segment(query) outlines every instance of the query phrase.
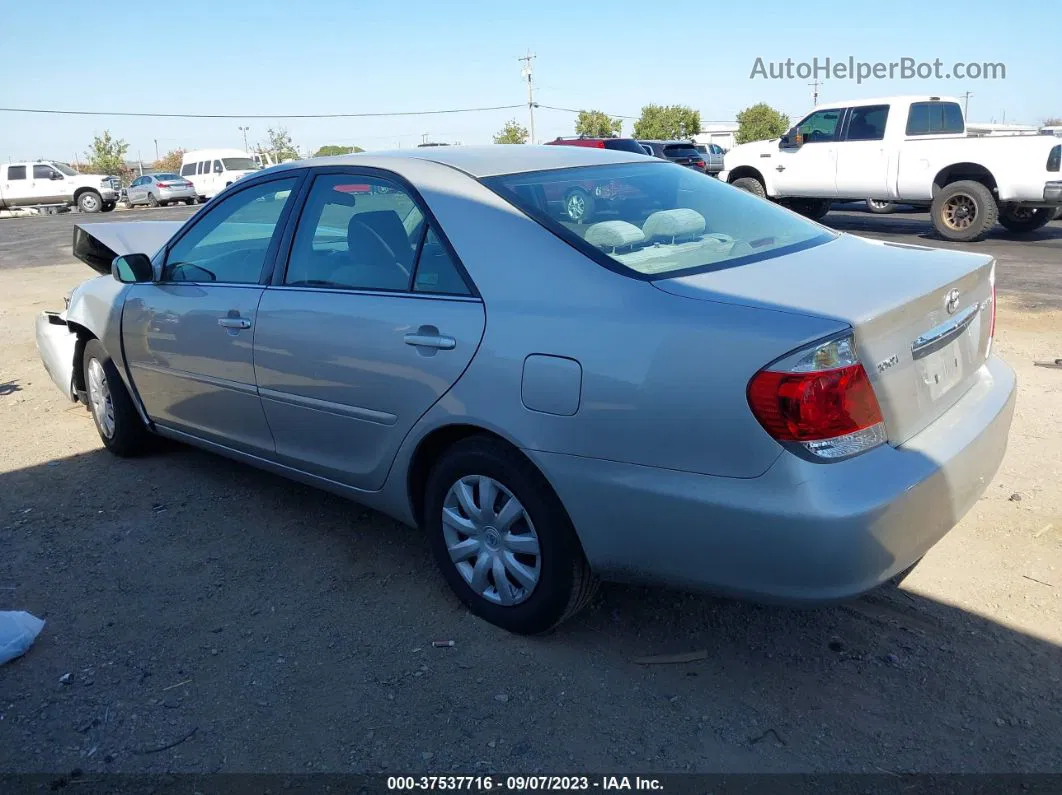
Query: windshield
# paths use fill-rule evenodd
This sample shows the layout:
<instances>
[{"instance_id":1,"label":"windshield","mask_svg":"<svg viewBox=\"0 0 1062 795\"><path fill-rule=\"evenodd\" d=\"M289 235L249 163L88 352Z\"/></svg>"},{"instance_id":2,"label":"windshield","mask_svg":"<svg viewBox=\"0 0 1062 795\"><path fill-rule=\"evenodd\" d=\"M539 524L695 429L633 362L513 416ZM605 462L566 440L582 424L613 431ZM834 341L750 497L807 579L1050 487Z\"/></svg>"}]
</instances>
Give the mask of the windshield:
<instances>
[{"instance_id":1,"label":"windshield","mask_svg":"<svg viewBox=\"0 0 1062 795\"><path fill-rule=\"evenodd\" d=\"M699 270L736 266L827 242L836 236L832 232L760 198L731 187L707 175L671 163L649 162L642 164L620 164L514 174L487 178L482 181L564 240L608 267L651 277L669 277Z\"/></svg>"},{"instance_id":2,"label":"windshield","mask_svg":"<svg viewBox=\"0 0 1062 795\"><path fill-rule=\"evenodd\" d=\"M259 167L251 158L241 157L234 157L230 158L223 158L222 161L226 170L232 171L241 170L255 170Z\"/></svg>"},{"instance_id":3,"label":"windshield","mask_svg":"<svg viewBox=\"0 0 1062 795\"><path fill-rule=\"evenodd\" d=\"M68 165L64 163L57 162L53 162L53 166L62 173L67 176L77 176L78 172Z\"/></svg>"}]
</instances>

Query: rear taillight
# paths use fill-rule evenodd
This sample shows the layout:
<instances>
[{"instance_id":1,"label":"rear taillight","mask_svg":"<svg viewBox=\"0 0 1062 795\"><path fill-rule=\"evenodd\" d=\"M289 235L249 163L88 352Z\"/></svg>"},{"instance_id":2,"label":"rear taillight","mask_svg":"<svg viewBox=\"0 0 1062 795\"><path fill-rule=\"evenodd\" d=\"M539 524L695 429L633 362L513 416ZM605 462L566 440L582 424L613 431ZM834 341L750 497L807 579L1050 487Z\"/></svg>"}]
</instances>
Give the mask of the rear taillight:
<instances>
[{"instance_id":1,"label":"rear taillight","mask_svg":"<svg viewBox=\"0 0 1062 795\"><path fill-rule=\"evenodd\" d=\"M165 182L159 182L158 181L157 186L161 188L168 188L172 187L171 183Z\"/></svg>"},{"instance_id":2,"label":"rear taillight","mask_svg":"<svg viewBox=\"0 0 1062 795\"><path fill-rule=\"evenodd\" d=\"M853 337L850 335L816 344L769 366L756 374L748 385L747 398L754 415L768 433L779 442L794 445L818 458L833 460L845 458L865 451L886 442L883 416L868 376L857 356Z\"/></svg>"}]
</instances>

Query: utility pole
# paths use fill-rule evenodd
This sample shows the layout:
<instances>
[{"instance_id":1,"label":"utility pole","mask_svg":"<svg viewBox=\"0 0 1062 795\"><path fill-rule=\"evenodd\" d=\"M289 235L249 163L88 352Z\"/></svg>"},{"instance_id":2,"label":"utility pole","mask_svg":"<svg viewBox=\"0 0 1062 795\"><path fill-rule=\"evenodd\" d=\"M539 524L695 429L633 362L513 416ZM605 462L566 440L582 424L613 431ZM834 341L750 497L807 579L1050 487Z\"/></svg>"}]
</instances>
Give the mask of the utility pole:
<instances>
[{"instance_id":1,"label":"utility pole","mask_svg":"<svg viewBox=\"0 0 1062 795\"><path fill-rule=\"evenodd\" d=\"M156 158L156 163L160 159L159 156L158 143L157 139L154 139L155 150Z\"/></svg>"},{"instance_id":2,"label":"utility pole","mask_svg":"<svg viewBox=\"0 0 1062 795\"><path fill-rule=\"evenodd\" d=\"M249 127L245 126L238 126L238 130L242 132L244 144L244 151L248 151L247 134Z\"/></svg>"},{"instance_id":3,"label":"utility pole","mask_svg":"<svg viewBox=\"0 0 1062 795\"><path fill-rule=\"evenodd\" d=\"M808 85L813 87L813 107L817 107L818 101L819 92L819 88L822 84L817 79Z\"/></svg>"},{"instance_id":4,"label":"utility pole","mask_svg":"<svg viewBox=\"0 0 1062 795\"><path fill-rule=\"evenodd\" d=\"M426 133L426 132L421 134L422 139L422 143L425 144L429 141L428 140L429 133Z\"/></svg>"},{"instance_id":5,"label":"utility pole","mask_svg":"<svg viewBox=\"0 0 1062 795\"><path fill-rule=\"evenodd\" d=\"M968 106L969 98L974 95L970 91L966 91L963 95L964 99L964 119L968 120Z\"/></svg>"},{"instance_id":6,"label":"utility pole","mask_svg":"<svg viewBox=\"0 0 1062 795\"><path fill-rule=\"evenodd\" d=\"M137 152L137 160L139 168L139 172L140 176L143 176L143 164L141 156L139 149Z\"/></svg>"},{"instance_id":7,"label":"utility pole","mask_svg":"<svg viewBox=\"0 0 1062 795\"><path fill-rule=\"evenodd\" d=\"M533 87L533 74L532 63L536 56L528 50L527 55L517 59L525 64L520 74L526 78L528 87L529 130L530 143L535 144L535 139Z\"/></svg>"}]
</instances>

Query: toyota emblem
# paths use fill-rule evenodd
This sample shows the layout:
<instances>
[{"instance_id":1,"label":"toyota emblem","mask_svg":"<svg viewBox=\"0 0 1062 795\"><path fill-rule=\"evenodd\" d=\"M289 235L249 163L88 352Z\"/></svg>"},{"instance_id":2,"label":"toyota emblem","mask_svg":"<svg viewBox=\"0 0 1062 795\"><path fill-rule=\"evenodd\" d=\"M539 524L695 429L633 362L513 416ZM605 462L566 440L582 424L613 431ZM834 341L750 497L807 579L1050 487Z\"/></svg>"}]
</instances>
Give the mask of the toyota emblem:
<instances>
[{"instance_id":1,"label":"toyota emblem","mask_svg":"<svg viewBox=\"0 0 1062 795\"><path fill-rule=\"evenodd\" d=\"M957 310L959 306L960 292L956 289L952 289L945 295L945 308L948 314L952 314Z\"/></svg>"}]
</instances>

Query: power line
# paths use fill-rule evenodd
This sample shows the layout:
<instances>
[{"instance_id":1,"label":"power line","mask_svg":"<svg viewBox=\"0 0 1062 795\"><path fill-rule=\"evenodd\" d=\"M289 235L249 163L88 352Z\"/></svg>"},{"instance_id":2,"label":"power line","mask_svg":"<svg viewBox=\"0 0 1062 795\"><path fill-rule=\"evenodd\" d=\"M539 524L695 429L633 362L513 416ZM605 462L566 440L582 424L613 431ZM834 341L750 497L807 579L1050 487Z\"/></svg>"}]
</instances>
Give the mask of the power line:
<instances>
[{"instance_id":1,"label":"power line","mask_svg":"<svg viewBox=\"0 0 1062 795\"><path fill-rule=\"evenodd\" d=\"M0 107L0 112L84 116L105 116L165 118L218 119L310 119L388 117L411 116L480 112L515 109L525 107L525 103L512 105L434 110L387 112L309 114L206 114L184 113L118 112Z\"/></svg>"},{"instance_id":2,"label":"power line","mask_svg":"<svg viewBox=\"0 0 1062 795\"><path fill-rule=\"evenodd\" d=\"M574 109L535 103L535 107L538 107L553 110L574 113L581 113L586 109ZM622 115L618 114L606 113L605 115L613 118L630 119L638 119L639 117Z\"/></svg>"}]
</instances>

